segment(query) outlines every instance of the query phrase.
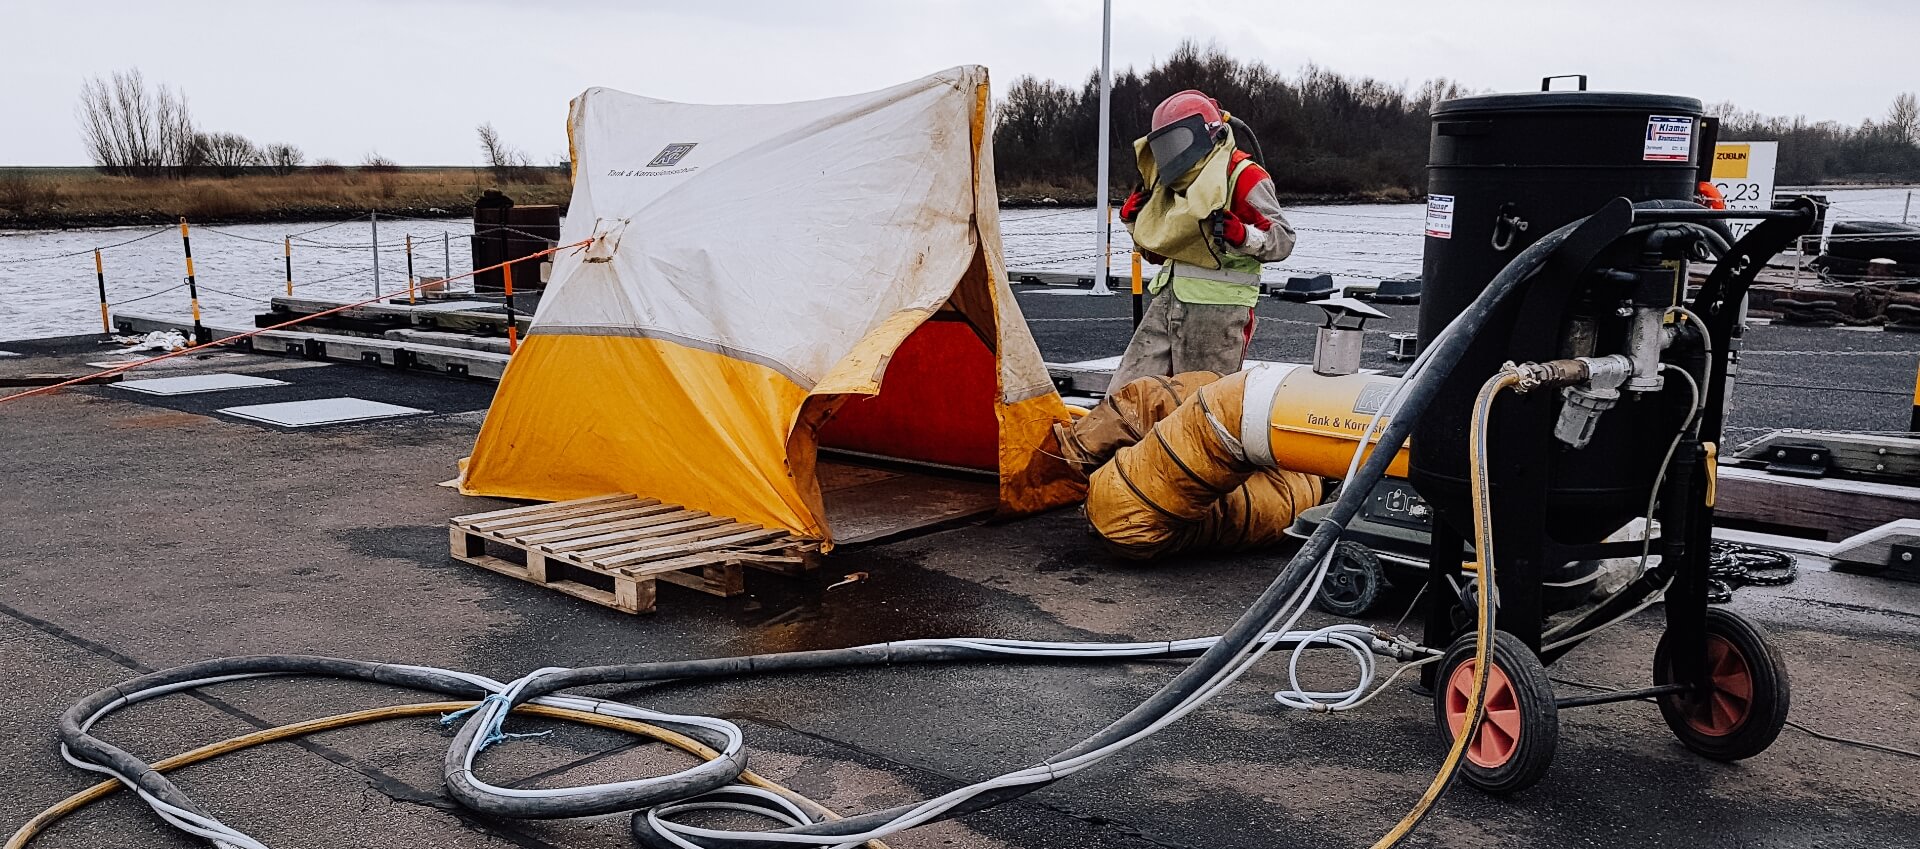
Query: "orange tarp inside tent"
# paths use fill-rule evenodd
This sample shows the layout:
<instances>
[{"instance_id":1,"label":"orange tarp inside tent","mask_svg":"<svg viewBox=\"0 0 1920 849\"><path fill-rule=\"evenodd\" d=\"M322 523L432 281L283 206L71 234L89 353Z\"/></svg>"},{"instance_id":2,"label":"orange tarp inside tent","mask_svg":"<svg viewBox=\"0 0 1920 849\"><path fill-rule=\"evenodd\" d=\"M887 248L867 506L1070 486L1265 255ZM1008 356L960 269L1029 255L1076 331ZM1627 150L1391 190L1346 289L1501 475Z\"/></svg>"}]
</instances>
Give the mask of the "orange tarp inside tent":
<instances>
[{"instance_id":1,"label":"orange tarp inside tent","mask_svg":"<svg viewBox=\"0 0 1920 849\"><path fill-rule=\"evenodd\" d=\"M996 473L1002 514L1026 513L1072 502L1083 496L1082 483L1052 456L1051 425L1069 420L1006 281L993 173L987 72L970 65L869 94L790 104L717 106L673 103L595 88L573 101L569 123L576 183L561 243L592 239L591 246L557 255L550 284L500 387L461 480L467 494L557 501L623 491L831 542L815 467L820 445Z\"/></svg>"}]
</instances>

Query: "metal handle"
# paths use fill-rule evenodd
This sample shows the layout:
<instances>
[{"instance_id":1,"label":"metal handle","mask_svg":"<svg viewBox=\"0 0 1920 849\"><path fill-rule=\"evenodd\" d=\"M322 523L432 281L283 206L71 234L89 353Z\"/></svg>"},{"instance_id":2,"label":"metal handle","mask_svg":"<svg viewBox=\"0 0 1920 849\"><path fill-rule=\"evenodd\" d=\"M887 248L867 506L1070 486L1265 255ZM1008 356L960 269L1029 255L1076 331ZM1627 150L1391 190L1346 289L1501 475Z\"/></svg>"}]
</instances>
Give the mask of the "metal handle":
<instances>
[{"instance_id":1,"label":"metal handle","mask_svg":"<svg viewBox=\"0 0 1920 849\"><path fill-rule=\"evenodd\" d=\"M1578 91L1586 91L1588 87L1588 76L1584 74L1568 74L1542 77L1541 91L1552 91L1551 84L1553 80L1560 79L1573 78L1578 80Z\"/></svg>"}]
</instances>

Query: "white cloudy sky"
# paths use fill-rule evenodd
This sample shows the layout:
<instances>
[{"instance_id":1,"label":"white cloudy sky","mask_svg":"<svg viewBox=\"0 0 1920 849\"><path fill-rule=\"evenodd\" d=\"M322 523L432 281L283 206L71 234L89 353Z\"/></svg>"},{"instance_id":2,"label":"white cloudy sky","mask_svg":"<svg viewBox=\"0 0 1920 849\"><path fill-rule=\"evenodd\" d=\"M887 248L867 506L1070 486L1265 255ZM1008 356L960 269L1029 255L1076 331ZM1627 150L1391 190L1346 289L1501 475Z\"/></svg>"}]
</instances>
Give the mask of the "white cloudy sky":
<instances>
[{"instance_id":1,"label":"white cloudy sky","mask_svg":"<svg viewBox=\"0 0 1920 849\"><path fill-rule=\"evenodd\" d=\"M678 0L671 2L488 0L342 0L324 3L84 0L0 0L0 164L83 164L72 104L85 77L131 67L184 90L202 127L297 144L313 156L356 162L372 149L406 164L474 163L473 126L487 120L542 162L565 151L564 116L567 99L594 84L686 102L748 102L805 99L877 88L957 64L984 63L1002 85L1026 73L1078 82L1098 61L1100 0ZM1399 83L1445 75L1479 89L1529 89L1543 74L1587 72L1596 87L1681 93L1771 113L1855 122L1881 113L1897 91L1920 88L1920 53L1902 42L1920 32L1920 5L1903 0L1705 2L1701 0L1354 0L1115 0L1113 63L1145 67L1184 39L1197 39L1288 71L1309 62Z\"/></svg>"}]
</instances>

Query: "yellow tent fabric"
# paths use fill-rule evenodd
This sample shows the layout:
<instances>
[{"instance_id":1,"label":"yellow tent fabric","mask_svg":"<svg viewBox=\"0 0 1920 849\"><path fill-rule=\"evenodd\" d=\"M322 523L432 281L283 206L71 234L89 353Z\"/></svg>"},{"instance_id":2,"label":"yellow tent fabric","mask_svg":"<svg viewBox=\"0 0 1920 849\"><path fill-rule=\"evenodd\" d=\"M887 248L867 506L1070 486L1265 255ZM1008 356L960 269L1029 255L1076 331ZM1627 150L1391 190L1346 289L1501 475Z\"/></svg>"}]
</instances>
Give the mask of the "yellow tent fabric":
<instances>
[{"instance_id":1,"label":"yellow tent fabric","mask_svg":"<svg viewBox=\"0 0 1920 849\"><path fill-rule=\"evenodd\" d=\"M864 449L913 460L973 444L971 464L999 474L1002 512L1023 513L1074 502L1084 489L1049 446L1053 424L1069 420L1008 286L999 235L986 69L967 65L877 92L804 103L720 106L673 103L595 87L573 101L569 122L576 181L561 243L592 239L591 246L557 255L550 283L524 342L506 372L461 481L466 493L550 501L626 491L831 542L814 467L823 425L858 435ZM886 418L889 397L941 399L947 386L978 384L978 413Z\"/></svg>"}]
</instances>

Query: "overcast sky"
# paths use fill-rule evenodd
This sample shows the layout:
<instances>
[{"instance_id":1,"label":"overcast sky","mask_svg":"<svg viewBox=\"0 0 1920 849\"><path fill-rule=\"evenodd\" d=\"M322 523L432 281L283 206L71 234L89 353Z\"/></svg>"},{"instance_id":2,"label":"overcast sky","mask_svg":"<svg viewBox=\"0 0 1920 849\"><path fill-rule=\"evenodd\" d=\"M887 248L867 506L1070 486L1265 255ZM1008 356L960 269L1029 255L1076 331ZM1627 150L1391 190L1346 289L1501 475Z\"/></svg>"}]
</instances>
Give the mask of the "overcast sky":
<instances>
[{"instance_id":1,"label":"overcast sky","mask_svg":"<svg viewBox=\"0 0 1920 849\"><path fill-rule=\"evenodd\" d=\"M373 150L405 164L471 164L478 160L473 127L487 120L541 163L563 155L566 101L590 85L692 102L762 102L807 99L874 89L959 64L985 64L1001 88L1023 73L1077 83L1098 64L1100 0L679 0L675 2L484 0L346 0L327 3L74 0L0 0L0 152L0 165L84 165L73 108L85 78L133 67L185 91L202 128L297 144L311 157L354 163ZM1298 2L1294 0L1115 0L1114 67L1149 66L1187 38L1289 71L1308 63L1403 84L1443 75L1477 89L1522 90L1546 74L1589 73L1596 88L1676 92L1765 112L1853 122L1881 115L1898 90L1920 88L1920 53L1905 42L1920 31L1920 4L1899 0L1744 0L1738 3L1626 0Z\"/></svg>"}]
</instances>

